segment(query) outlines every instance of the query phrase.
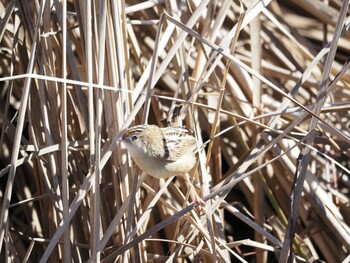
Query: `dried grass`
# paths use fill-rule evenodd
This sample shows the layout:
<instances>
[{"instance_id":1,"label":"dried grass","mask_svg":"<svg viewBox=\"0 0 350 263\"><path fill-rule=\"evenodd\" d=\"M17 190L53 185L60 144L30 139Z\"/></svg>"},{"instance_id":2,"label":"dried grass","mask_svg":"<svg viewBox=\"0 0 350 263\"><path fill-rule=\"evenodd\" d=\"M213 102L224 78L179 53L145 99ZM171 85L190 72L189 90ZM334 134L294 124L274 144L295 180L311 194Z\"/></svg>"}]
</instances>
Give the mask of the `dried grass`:
<instances>
[{"instance_id":1,"label":"dried grass","mask_svg":"<svg viewBox=\"0 0 350 263\"><path fill-rule=\"evenodd\" d=\"M0 72L0 192L1 200L0 239L1 261L26 262L175 262L282 262L323 260L327 262L348 262L350 247L349 165L350 33L349 1L330 0L276 1L143 1L16 1L0 2L0 41L1 45ZM188 189L180 178L171 178L165 181L151 178L135 167L122 144L118 141L125 128L137 123L153 123L161 125L161 120L170 118L177 105L182 105L180 113L183 124L194 131L198 142L198 164L193 174L199 184L201 194L206 202L205 211L196 211L188 199Z\"/></svg>"}]
</instances>

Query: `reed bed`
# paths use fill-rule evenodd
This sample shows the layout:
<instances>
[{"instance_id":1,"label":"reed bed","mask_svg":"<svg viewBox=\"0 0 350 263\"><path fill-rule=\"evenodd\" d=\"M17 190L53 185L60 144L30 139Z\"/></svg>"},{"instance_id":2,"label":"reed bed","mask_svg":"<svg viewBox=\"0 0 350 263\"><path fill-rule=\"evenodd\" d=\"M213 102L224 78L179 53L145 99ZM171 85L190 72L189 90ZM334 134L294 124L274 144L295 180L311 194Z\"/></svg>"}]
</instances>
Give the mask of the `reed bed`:
<instances>
[{"instance_id":1,"label":"reed bed","mask_svg":"<svg viewBox=\"0 0 350 263\"><path fill-rule=\"evenodd\" d=\"M183 1L137 1L133 0L115 1L25 1L0 1L0 181L1 212L0 225L1 262L294 262L349 262L350 240L349 104L350 98L350 76L349 72L350 44L348 0L238 1L223 0ZM120 139L126 127L142 123L176 125L172 120L175 115L177 124L192 129L197 140L197 165L191 173L200 194L207 204L201 209L196 208L189 199L189 190L181 176L160 181L142 173L133 163Z\"/></svg>"}]
</instances>

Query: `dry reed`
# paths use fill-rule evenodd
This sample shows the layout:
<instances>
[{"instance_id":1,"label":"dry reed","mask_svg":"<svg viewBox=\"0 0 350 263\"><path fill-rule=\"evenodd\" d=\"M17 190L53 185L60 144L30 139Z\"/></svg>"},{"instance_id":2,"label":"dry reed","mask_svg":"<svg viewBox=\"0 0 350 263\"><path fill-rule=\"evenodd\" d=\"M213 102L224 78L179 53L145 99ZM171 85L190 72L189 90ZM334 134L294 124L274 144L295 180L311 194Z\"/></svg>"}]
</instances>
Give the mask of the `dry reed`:
<instances>
[{"instance_id":1,"label":"dry reed","mask_svg":"<svg viewBox=\"0 0 350 263\"><path fill-rule=\"evenodd\" d=\"M215 1L142 1L43 1L4 1L0 2L0 181L1 212L0 223L0 240L1 262L201 262L310 262L320 260L328 262L349 262L350 240L349 104L350 98L350 44L348 0L238 1L223 0ZM206 205L204 210L198 212L188 200L188 189L181 178L171 178L165 181L151 178L135 167L122 144L118 140L127 126L142 123L162 124L161 120L170 118L179 104L181 124L194 130L198 144L198 164L193 174Z\"/></svg>"}]
</instances>

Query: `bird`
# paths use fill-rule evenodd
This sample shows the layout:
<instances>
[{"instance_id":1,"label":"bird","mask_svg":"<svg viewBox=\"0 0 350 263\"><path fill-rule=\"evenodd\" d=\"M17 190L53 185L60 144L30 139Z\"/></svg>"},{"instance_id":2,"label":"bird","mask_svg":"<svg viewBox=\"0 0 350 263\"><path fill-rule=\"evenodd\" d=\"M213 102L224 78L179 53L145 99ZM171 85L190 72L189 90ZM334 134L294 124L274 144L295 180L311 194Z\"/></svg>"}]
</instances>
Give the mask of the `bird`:
<instances>
[{"instance_id":1,"label":"bird","mask_svg":"<svg viewBox=\"0 0 350 263\"><path fill-rule=\"evenodd\" d=\"M156 178L163 178L165 179L174 176L183 176L190 185L194 194L194 201L195 205L200 207L205 203L198 194L190 179L189 172L195 165L197 159L195 154L196 146L196 140L189 129L177 126L163 127L161 128L156 125L142 124L144 125L138 125L128 128L124 133L121 139L135 163L144 172Z\"/></svg>"}]
</instances>

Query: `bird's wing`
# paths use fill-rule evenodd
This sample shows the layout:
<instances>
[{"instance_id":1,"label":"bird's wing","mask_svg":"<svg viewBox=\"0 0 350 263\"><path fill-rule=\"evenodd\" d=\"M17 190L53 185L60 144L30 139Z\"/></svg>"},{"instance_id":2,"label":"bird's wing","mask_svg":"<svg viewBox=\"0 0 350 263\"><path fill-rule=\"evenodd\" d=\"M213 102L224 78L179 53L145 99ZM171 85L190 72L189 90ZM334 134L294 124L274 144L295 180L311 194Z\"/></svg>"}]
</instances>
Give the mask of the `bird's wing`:
<instances>
[{"instance_id":1,"label":"bird's wing","mask_svg":"<svg viewBox=\"0 0 350 263\"><path fill-rule=\"evenodd\" d=\"M169 161L175 161L177 160L189 151L193 153L196 147L196 141L193 136L189 134L191 131L185 128L179 127L169 127L165 128L161 128L164 136L164 147L165 151L164 158Z\"/></svg>"}]
</instances>

